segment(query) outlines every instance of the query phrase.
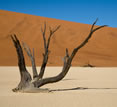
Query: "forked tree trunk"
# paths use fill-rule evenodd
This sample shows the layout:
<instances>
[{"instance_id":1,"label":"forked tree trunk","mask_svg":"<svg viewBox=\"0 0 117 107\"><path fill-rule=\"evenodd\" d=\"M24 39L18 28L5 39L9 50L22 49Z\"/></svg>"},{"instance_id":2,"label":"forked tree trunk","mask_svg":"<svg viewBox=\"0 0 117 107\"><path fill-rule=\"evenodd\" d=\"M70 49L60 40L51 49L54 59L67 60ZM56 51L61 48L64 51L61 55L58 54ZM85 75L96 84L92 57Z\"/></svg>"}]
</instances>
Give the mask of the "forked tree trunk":
<instances>
[{"instance_id":1,"label":"forked tree trunk","mask_svg":"<svg viewBox=\"0 0 117 107\"><path fill-rule=\"evenodd\" d=\"M43 78L43 77L45 70L46 65L48 61L49 53L49 49L50 41L52 36L60 27L59 25L56 29L52 30L51 29L50 27L50 32L49 37L47 43L46 40L45 34L46 30L46 23L44 26L44 30L42 30L43 39L44 41L44 45L45 53L43 55L43 61L40 71L40 72L38 75L37 73L35 61L34 54L31 53L30 49L26 44L22 46L24 47L24 48L31 60L33 69L33 80L32 80L30 75L28 71L26 69L24 57L23 53L22 48L19 41L16 36L17 35L11 36L11 37L17 52L18 58L18 63L21 76L21 80L17 88L13 89L13 91L19 91L27 89L30 87L36 88L40 88L42 86L46 84L53 83L57 82L61 80L65 77L69 70L71 66L72 61L74 57L78 51L80 49L87 44L89 40L92 36L93 33L98 30L106 26L107 25L100 26L96 28L94 28L95 23L96 25L97 19L93 24L91 28L90 32L86 39L78 46L72 51L71 55L69 55L68 50L67 48L66 50L66 54L64 58L64 63L63 67L62 72L61 72L56 76L47 78ZM36 76L36 80L35 78Z\"/></svg>"},{"instance_id":2,"label":"forked tree trunk","mask_svg":"<svg viewBox=\"0 0 117 107\"><path fill-rule=\"evenodd\" d=\"M19 41L16 36L16 35L12 36L11 37L17 52L18 59L18 63L20 74L21 79L20 82L17 87L12 90L15 91L21 90L29 86L30 83L32 79L31 80L31 76L27 70L25 65L25 61L23 53L22 48Z\"/></svg>"}]
</instances>

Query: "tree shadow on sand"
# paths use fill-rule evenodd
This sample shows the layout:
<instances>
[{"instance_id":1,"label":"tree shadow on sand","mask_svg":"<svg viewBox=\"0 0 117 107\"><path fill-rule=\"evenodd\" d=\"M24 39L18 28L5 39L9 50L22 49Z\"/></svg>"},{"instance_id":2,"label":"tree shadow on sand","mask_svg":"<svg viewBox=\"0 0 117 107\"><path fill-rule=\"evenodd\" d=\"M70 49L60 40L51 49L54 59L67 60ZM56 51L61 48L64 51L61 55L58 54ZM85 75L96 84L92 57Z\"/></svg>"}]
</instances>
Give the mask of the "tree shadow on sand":
<instances>
[{"instance_id":1,"label":"tree shadow on sand","mask_svg":"<svg viewBox=\"0 0 117 107\"><path fill-rule=\"evenodd\" d=\"M75 87L77 88L73 88L63 89L57 89L51 90L52 92L59 91L71 91L84 90L91 90L89 89L98 90L106 90L117 89L117 88L94 88L82 87Z\"/></svg>"}]
</instances>

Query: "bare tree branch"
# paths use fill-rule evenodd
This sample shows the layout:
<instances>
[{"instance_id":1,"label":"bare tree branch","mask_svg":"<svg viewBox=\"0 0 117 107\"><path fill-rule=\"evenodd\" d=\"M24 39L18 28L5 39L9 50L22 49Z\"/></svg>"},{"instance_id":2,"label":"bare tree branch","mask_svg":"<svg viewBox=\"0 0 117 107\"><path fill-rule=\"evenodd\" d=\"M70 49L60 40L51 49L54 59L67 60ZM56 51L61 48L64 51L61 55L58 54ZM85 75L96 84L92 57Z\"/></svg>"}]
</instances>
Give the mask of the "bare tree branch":
<instances>
[{"instance_id":1,"label":"bare tree branch","mask_svg":"<svg viewBox=\"0 0 117 107\"><path fill-rule=\"evenodd\" d=\"M45 53L43 53L43 60L40 71L38 78L39 79L41 79L43 77L46 65L47 65L49 53L50 52L49 49L50 41L52 36L60 27L61 26L57 26L56 29L52 30L51 31L51 27L50 30L49 28L50 32L47 43L46 44L46 39L45 35L46 31L46 24L45 22L44 30L42 30L43 37L44 43Z\"/></svg>"},{"instance_id":2,"label":"bare tree branch","mask_svg":"<svg viewBox=\"0 0 117 107\"><path fill-rule=\"evenodd\" d=\"M90 32L92 32L93 29L98 20L98 17L96 20L92 25Z\"/></svg>"},{"instance_id":3,"label":"bare tree branch","mask_svg":"<svg viewBox=\"0 0 117 107\"><path fill-rule=\"evenodd\" d=\"M66 65L68 58L69 60L69 55L67 47L66 49L66 54L63 59L64 65L63 66L65 66L65 63Z\"/></svg>"},{"instance_id":4,"label":"bare tree branch","mask_svg":"<svg viewBox=\"0 0 117 107\"><path fill-rule=\"evenodd\" d=\"M53 31L50 26L49 30L50 28L50 33L47 44L47 51L49 48L49 46L52 35L60 28L60 24L59 26L57 26Z\"/></svg>"},{"instance_id":5,"label":"bare tree branch","mask_svg":"<svg viewBox=\"0 0 117 107\"><path fill-rule=\"evenodd\" d=\"M35 60L34 53L34 47L33 49L33 53L31 53L31 51L29 47L26 43L22 42L23 47L29 57L32 64L33 78L33 79L38 77L38 73L37 72Z\"/></svg>"},{"instance_id":6,"label":"bare tree branch","mask_svg":"<svg viewBox=\"0 0 117 107\"><path fill-rule=\"evenodd\" d=\"M47 49L46 44L46 39L45 35L46 31L46 21L44 24L44 31L41 27L41 31L43 36L44 44L44 48L46 52L46 47Z\"/></svg>"},{"instance_id":7,"label":"bare tree branch","mask_svg":"<svg viewBox=\"0 0 117 107\"><path fill-rule=\"evenodd\" d=\"M88 44L88 41L91 37L94 32L102 28L108 26L106 25L100 26L94 29L93 28L96 23L95 21L92 26L94 26L90 29L92 29L89 34L87 38L77 47L74 49L71 55L71 58L73 58L79 49L83 47L87 42Z\"/></svg>"}]
</instances>

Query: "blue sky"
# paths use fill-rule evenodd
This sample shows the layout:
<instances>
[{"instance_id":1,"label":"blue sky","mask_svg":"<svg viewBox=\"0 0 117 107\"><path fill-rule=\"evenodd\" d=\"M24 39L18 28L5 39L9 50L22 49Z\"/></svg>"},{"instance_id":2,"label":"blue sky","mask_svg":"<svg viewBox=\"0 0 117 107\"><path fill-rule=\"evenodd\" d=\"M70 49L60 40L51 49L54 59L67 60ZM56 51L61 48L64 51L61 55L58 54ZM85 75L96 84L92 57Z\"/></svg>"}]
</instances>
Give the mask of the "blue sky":
<instances>
[{"instance_id":1,"label":"blue sky","mask_svg":"<svg viewBox=\"0 0 117 107\"><path fill-rule=\"evenodd\" d=\"M5 10L17 12L29 14L46 17L53 18L70 21L81 23L90 24L92 24L96 18L99 18L97 25L101 25L105 24L110 26L111 27L117 27L117 0L0 0L0 8L1 10Z\"/></svg>"}]
</instances>

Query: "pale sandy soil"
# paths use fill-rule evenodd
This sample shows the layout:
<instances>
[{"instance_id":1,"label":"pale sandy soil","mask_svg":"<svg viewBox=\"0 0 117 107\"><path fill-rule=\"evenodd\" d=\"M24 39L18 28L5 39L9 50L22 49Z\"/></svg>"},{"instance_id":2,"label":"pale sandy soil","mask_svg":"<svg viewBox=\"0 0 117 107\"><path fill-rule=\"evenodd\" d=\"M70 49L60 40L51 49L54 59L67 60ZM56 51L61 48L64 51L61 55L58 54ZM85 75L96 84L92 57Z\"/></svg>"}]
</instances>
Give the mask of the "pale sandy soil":
<instances>
[{"instance_id":1,"label":"pale sandy soil","mask_svg":"<svg viewBox=\"0 0 117 107\"><path fill-rule=\"evenodd\" d=\"M0 107L117 107L117 68L87 68L73 67L71 68L69 73L68 74L62 81L55 84L52 84L46 85L42 88L50 88L50 90L57 90L50 93L15 93L10 90L15 87L18 83L20 78L19 76L19 72L17 67L0 67ZM47 67L46 71L45 76L53 76L57 74L61 71L61 67ZM30 72L31 72L31 68L28 68Z\"/></svg>"}]
</instances>

